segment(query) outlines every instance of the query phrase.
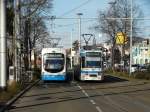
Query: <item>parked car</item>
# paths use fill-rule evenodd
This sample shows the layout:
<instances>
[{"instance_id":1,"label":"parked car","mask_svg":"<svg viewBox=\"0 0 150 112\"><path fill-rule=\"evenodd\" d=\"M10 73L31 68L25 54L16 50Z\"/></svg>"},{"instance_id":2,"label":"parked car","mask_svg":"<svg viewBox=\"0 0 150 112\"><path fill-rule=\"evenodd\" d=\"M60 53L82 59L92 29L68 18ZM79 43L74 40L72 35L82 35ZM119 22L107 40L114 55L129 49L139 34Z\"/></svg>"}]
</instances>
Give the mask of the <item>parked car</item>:
<instances>
[{"instance_id":1,"label":"parked car","mask_svg":"<svg viewBox=\"0 0 150 112\"><path fill-rule=\"evenodd\" d=\"M131 67L131 72L135 72L140 70L139 69L140 65L138 64L133 64Z\"/></svg>"},{"instance_id":2,"label":"parked car","mask_svg":"<svg viewBox=\"0 0 150 112\"><path fill-rule=\"evenodd\" d=\"M139 67L139 71L147 71L147 66L146 65L142 65Z\"/></svg>"}]
</instances>

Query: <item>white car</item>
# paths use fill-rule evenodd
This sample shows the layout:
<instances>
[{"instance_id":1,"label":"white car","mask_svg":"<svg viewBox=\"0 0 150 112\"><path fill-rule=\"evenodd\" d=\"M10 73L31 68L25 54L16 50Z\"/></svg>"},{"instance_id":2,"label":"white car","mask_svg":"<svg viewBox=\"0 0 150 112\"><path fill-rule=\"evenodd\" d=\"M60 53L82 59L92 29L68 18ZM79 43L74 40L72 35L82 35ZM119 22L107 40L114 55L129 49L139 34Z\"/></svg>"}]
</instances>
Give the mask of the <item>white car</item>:
<instances>
[{"instance_id":1,"label":"white car","mask_svg":"<svg viewBox=\"0 0 150 112\"><path fill-rule=\"evenodd\" d=\"M139 70L139 65L137 64L133 64L131 67L131 72L135 72Z\"/></svg>"}]
</instances>

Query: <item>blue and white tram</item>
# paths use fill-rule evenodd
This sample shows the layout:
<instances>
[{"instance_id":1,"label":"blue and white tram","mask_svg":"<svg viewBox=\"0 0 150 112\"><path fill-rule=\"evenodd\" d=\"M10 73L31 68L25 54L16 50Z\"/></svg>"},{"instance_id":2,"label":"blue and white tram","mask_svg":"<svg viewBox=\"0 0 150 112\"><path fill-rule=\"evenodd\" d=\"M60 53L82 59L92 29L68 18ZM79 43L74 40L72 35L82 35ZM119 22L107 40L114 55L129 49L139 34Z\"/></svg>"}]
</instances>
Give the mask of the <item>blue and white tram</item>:
<instances>
[{"instance_id":1,"label":"blue and white tram","mask_svg":"<svg viewBox=\"0 0 150 112\"><path fill-rule=\"evenodd\" d=\"M95 80L99 81L103 80L104 76L103 71L103 57L102 53L103 54L102 50L96 50L92 49L94 50L81 50L80 53L80 77L79 77L81 81L88 80Z\"/></svg>"},{"instance_id":2,"label":"blue and white tram","mask_svg":"<svg viewBox=\"0 0 150 112\"><path fill-rule=\"evenodd\" d=\"M65 49L61 48L43 48L42 51L42 70L41 79L44 81L62 81L66 80L66 53Z\"/></svg>"}]
</instances>

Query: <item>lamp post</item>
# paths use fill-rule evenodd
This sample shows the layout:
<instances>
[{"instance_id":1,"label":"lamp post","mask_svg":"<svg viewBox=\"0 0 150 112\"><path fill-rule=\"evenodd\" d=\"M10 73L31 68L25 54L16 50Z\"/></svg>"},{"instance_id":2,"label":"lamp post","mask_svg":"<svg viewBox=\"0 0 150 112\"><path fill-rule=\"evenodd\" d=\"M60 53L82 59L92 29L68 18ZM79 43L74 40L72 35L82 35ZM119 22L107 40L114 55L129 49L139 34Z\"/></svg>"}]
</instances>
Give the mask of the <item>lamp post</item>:
<instances>
[{"instance_id":1,"label":"lamp post","mask_svg":"<svg viewBox=\"0 0 150 112\"><path fill-rule=\"evenodd\" d=\"M81 15L82 17L83 13L77 13L77 14L79 18L78 21L79 19L78 23L79 21L79 44L80 42L79 48L79 52L81 48Z\"/></svg>"}]
</instances>

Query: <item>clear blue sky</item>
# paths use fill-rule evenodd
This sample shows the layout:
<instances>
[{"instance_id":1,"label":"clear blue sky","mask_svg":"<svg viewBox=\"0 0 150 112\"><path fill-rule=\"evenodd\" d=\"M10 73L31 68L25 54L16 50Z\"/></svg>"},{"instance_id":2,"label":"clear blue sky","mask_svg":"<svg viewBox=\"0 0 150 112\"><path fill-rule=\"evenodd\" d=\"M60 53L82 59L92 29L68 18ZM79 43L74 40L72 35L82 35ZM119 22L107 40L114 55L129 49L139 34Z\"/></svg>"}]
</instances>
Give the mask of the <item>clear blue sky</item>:
<instances>
[{"instance_id":1,"label":"clear blue sky","mask_svg":"<svg viewBox=\"0 0 150 112\"><path fill-rule=\"evenodd\" d=\"M98 12L99 10L103 10L107 9L108 5L108 2L112 0L54 0L53 3L53 8L51 12L51 15L55 15L57 17L75 17L76 19L77 15L75 15L79 12L83 13L83 18L90 17L96 17L98 16ZM61 42L61 44L65 44L66 47L70 46L70 38L72 28L73 30L73 40L79 39L78 38L77 34L78 32L78 27L77 20L55 20L53 23L56 25L53 25L53 30L55 33L56 37L60 37L64 39ZM140 6L144 13L145 17L150 17L149 14L150 16L149 6L150 8L150 0L132 0L135 2L140 5ZM82 20L82 33L96 33L96 37L99 34L93 31L88 29L91 26L95 24L96 24L97 21L95 20ZM98 41L102 41L105 39L103 38L98 38L97 42ZM77 8L77 9L72 11L71 10L75 8ZM51 28L51 26L50 25L47 27ZM150 23L150 20L146 22ZM88 1L88 3L84 3L87 1ZM83 5L81 7L81 4L85 4ZM76 7L80 7L78 8ZM70 10L71 12L69 12ZM52 23L48 23L50 24ZM62 16L63 15L65 16ZM150 32L150 29L149 30Z\"/></svg>"},{"instance_id":2,"label":"clear blue sky","mask_svg":"<svg viewBox=\"0 0 150 112\"><path fill-rule=\"evenodd\" d=\"M79 8L73 11L64 17L72 17L76 16L76 13L81 12L85 14L83 15L87 17L96 16L97 10L100 9L104 9L106 6L109 0L54 0L54 4L53 11L52 13L57 16L60 16L65 13L76 7L82 5L80 4L86 3Z\"/></svg>"}]
</instances>

